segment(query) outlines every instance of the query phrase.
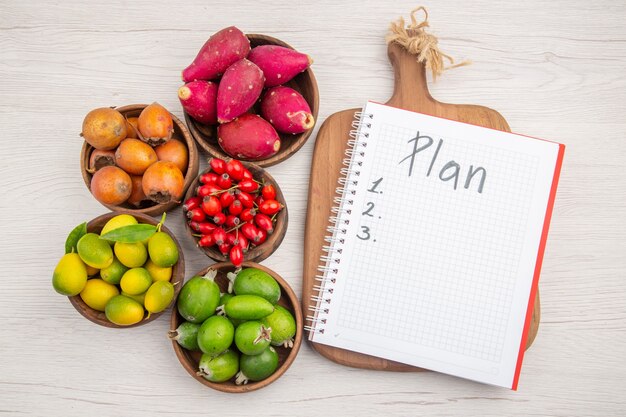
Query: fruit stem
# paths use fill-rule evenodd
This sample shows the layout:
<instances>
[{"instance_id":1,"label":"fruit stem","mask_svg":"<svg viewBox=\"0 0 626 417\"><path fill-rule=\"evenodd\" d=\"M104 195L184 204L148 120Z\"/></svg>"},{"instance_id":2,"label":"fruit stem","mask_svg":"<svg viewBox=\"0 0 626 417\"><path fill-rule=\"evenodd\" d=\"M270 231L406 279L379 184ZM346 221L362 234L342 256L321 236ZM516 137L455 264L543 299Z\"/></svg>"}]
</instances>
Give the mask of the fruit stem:
<instances>
[{"instance_id":1,"label":"fruit stem","mask_svg":"<svg viewBox=\"0 0 626 417\"><path fill-rule=\"evenodd\" d=\"M235 385L244 385L248 383L249 379L242 371L239 371L236 375Z\"/></svg>"},{"instance_id":2,"label":"fruit stem","mask_svg":"<svg viewBox=\"0 0 626 417\"><path fill-rule=\"evenodd\" d=\"M235 230L237 230L245 224L247 223L245 222L243 222L238 225L228 230L226 230L226 233L229 233Z\"/></svg>"},{"instance_id":3,"label":"fruit stem","mask_svg":"<svg viewBox=\"0 0 626 417\"><path fill-rule=\"evenodd\" d=\"M217 274L217 271L211 268L207 271L207 272L203 277L204 279L208 279L209 280L214 281L215 278Z\"/></svg>"},{"instance_id":4,"label":"fruit stem","mask_svg":"<svg viewBox=\"0 0 626 417\"><path fill-rule=\"evenodd\" d=\"M178 330L170 330L169 332L168 330L167 337L171 340L177 340L177 339L179 335L177 331Z\"/></svg>"},{"instance_id":5,"label":"fruit stem","mask_svg":"<svg viewBox=\"0 0 626 417\"><path fill-rule=\"evenodd\" d=\"M157 224L156 228L157 232L159 232L161 231L161 227L164 223L166 218L166 213L165 211L162 215L161 221Z\"/></svg>"},{"instance_id":6,"label":"fruit stem","mask_svg":"<svg viewBox=\"0 0 626 417\"><path fill-rule=\"evenodd\" d=\"M293 348L294 344L294 342L293 338L291 338L289 339L284 341L283 346L286 348Z\"/></svg>"},{"instance_id":7,"label":"fruit stem","mask_svg":"<svg viewBox=\"0 0 626 417\"><path fill-rule=\"evenodd\" d=\"M233 190L237 188L237 185L233 186L230 187L230 188L217 191L214 192L208 195L212 196L216 196L225 192L227 192L231 190Z\"/></svg>"}]
</instances>

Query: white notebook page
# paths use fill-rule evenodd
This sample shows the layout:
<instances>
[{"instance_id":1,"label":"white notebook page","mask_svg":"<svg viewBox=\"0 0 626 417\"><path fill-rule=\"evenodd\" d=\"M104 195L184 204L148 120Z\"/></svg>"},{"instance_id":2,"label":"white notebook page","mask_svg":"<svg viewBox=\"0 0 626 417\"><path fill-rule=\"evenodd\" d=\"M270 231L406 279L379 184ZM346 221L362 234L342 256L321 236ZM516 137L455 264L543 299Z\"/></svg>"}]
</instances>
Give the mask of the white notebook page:
<instances>
[{"instance_id":1,"label":"white notebook page","mask_svg":"<svg viewBox=\"0 0 626 417\"><path fill-rule=\"evenodd\" d=\"M559 144L419 114L368 101L363 113L374 115L360 133L368 132L367 142L357 178L353 174L348 178L358 180L349 215L345 210L339 219L345 232L345 242L340 253L331 252L331 259L340 258L326 314L322 313L324 332L311 334L313 341L500 386L513 387L520 347L542 232L559 150Z\"/></svg>"}]
</instances>

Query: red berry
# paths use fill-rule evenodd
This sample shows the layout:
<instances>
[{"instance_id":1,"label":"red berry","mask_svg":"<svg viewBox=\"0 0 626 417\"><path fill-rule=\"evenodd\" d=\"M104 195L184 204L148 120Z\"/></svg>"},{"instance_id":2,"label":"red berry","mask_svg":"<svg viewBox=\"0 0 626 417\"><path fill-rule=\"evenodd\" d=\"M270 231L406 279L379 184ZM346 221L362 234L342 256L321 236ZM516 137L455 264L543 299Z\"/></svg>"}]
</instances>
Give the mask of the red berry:
<instances>
[{"instance_id":1,"label":"red berry","mask_svg":"<svg viewBox=\"0 0 626 417\"><path fill-rule=\"evenodd\" d=\"M228 208L229 213L233 215L238 215L242 212L243 208L243 207L242 203L238 200L234 200Z\"/></svg>"},{"instance_id":2,"label":"red berry","mask_svg":"<svg viewBox=\"0 0 626 417\"><path fill-rule=\"evenodd\" d=\"M201 186L196 189L196 193L198 196L203 198L215 193L218 193L223 190L220 188L215 184L206 184Z\"/></svg>"},{"instance_id":3,"label":"red berry","mask_svg":"<svg viewBox=\"0 0 626 417\"><path fill-rule=\"evenodd\" d=\"M226 172L226 163L224 160L217 158L212 158L209 160L209 164L211 168L216 174L220 175Z\"/></svg>"},{"instance_id":4,"label":"red berry","mask_svg":"<svg viewBox=\"0 0 626 417\"><path fill-rule=\"evenodd\" d=\"M200 182L204 184L215 184L217 181L219 177L218 175L212 172L207 173L203 174L200 177Z\"/></svg>"},{"instance_id":5,"label":"red berry","mask_svg":"<svg viewBox=\"0 0 626 417\"><path fill-rule=\"evenodd\" d=\"M222 206L223 207L228 207L235 200L235 196L232 190L228 190L230 191L225 192L220 195L220 202Z\"/></svg>"},{"instance_id":6,"label":"red berry","mask_svg":"<svg viewBox=\"0 0 626 417\"><path fill-rule=\"evenodd\" d=\"M245 208L252 208L254 205L254 199L251 194L248 193L243 191L239 191L236 198L240 201Z\"/></svg>"},{"instance_id":7,"label":"red berry","mask_svg":"<svg viewBox=\"0 0 626 417\"><path fill-rule=\"evenodd\" d=\"M252 221L257 211L253 208L245 208L241 213L239 217L244 222Z\"/></svg>"},{"instance_id":8,"label":"red berry","mask_svg":"<svg viewBox=\"0 0 626 417\"><path fill-rule=\"evenodd\" d=\"M237 245L234 245L230 250L229 257L232 264L236 267L242 266L241 265L243 261L243 252L241 247Z\"/></svg>"},{"instance_id":9,"label":"red berry","mask_svg":"<svg viewBox=\"0 0 626 417\"><path fill-rule=\"evenodd\" d=\"M238 187L241 191L248 192L253 192L257 190L259 186L260 185L253 180L251 179L245 179L241 181L240 181L238 185Z\"/></svg>"},{"instance_id":10,"label":"red berry","mask_svg":"<svg viewBox=\"0 0 626 417\"><path fill-rule=\"evenodd\" d=\"M248 239L242 234L244 233L238 233L237 239L238 243L238 245L242 248L243 252L247 252L249 244Z\"/></svg>"},{"instance_id":11,"label":"red berry","mask_svg":"<svg viewBox=\"0 0 626 417\"><path fill-rule=\"evenodd\" d=\"M227 218L227 216L221 211L214 215L212 219L215 224L220 225L224 224L226 222Z\"/></svg>"},{"instance_id":12,"label":"red berry","mask_svg":"<svg viewBox=\"0 0 626 417\"><path fill-rule=\"evenodd\" d=\"M194 230L204 235L205 234L209 234L213 232L215 230L216 226L215 224L208 222L191 222L190 224L193 230Z\"/></svg>"},{"instance_id":13,"label":"red berry","mask_svg":"<svg viewBox=\"0 0 626 417\"><path fill-rule=\"evenodd\" d=\"M261 194L265 200L272 200L276 199L276 191L275 187L271 184L267 184L262 187Z\"/></svg>"},{"instance_id":14,"label":"red berry","mask_svg":"<svg viewBox=\"0 0 626 417\"><path fill-rule=\"evenodd\" d=\"M218 227L213 231L212 236L215 241L216 245L221 245L225 243L226 239L226 233L224 229L220 227Z\"/></svg>"},{"instance_id":15,"label":"red berry","mask_svg":"<svg viewBox=\"0 0 626 417\"><path fill-rule=\"evenodd\" d=\"M190 221L188 223L190 227L193 231L198 232L200 231L200 222Z\"/></svg>"},{"instance_id":16,"label":"red berry","mask_svg":"<svg viewBox=\"0 0 626 417\"><path fill-rule=\"evenodd\" d=\"M244 166L242 177L242 179L253 179L252 173L246 168Z\"/></svg>"},{"instance_id":17,"label":"red berry","mask_svg":"<svg viewBox=\"0 0 626 417\"><path fill-rule=\"evenodd\" d=\"M224 244L218 245L219 252L220 251L223 255L227 255L229 252L232 245L231 245L227 243L222 243Z\"/></svg>"},{"instance_id":18,"label":"red berry","mask_svg":"<svg viewBox=\"0 0 626 417\"><path fill-rule=\"evenodd\" d=\"M241 222L240 218L234 215L229 215L227 216L226 217L225 224L228 228L232 228L238 226Z\"/></svg>"},{"instance_id":19,"label":"red berry","mask_svg":"<svg viewBox=\"0 0 626 417\"><path fill-rule=\"evenodd\" d=\"M237 237L235 232L227 232L226 237L226 243L228 243L230 245L235 245L237 240Z\"/></svg>"},{"instance_id":20,"label":"red berry","mask_svg":"<svg viewBox=\"0 0 626 417\"><path fill-rule=\"evenodd\" d=\"M240 227L242 234L252 243L256 245L258 241L260 237L259 238L258 228L252 224L251 223L247 223Z\"/></svg>"},{"instance_id":21,"label":"red berry","mask_svg":"<svg viewBox=\"0 0 626 417\"><path fill-rule=\"evenodd\" d=\"M229 175L232 178L237 181L239 181L243 179L244 167L240 161L233 159L232 159L226 163L226 171Z\"/></svg>"},{"instance_id":22,"label":"red berry","mask_svg":"<svg viewBox=\"0 0 626 417\"><path fill-rule=\"evenodd\" d=\"M215 245L215 241L212 235L213 234L203 234L198 242L198 246L203 247L210 247L214 245Z\"/></svg>"},{"instance_id":23,"label":"red berry","mask_svg":"<svg viewBox=\"0 0 626 417\"><path fill-rule=\"evenodd\" d=\"M267 238L268 234L265 230L261 229L258 229L258 240L256 244L257 245L259 245L265 242Z\"/></svg>"},{"instance_id":24,"label":"red berry","mask_svg":"<svg viewBox=\"0 0 626 417\"><path fill-rule=\"evenodd\" d=\"M260 206L265 200L261 194L259 194L259 195L255 197L254 201L257 206Z\"/></svg>"},{"instance_id":25,"label":"red berry","mask_svg":"<svg viewBox=\"0 0 626 417\"><path fill-rule=\"evenodd\" d=\"M187 212L187 217L192 221L197 222L201 222L205 220L206 216L205 212L199 207L197 207Z\"/></svg>"},{"instance_id":26,"label":"red berry","mask_svg":"<svg viewBox=\"0 0 626 417\"><path fill-rule=\"evenodd\" d=\"M231 187L232 183L232 181L230 177L227 173L224 173L218 178L217 183L218 186L223 189L227 189Z\"/></svg>"},{"instance_id":27,"label":"red berry","mask_svg":"<svg viewBox=\"0 0 626 417\"><path fill-rule=\"evenodd\" d=\"M215 216L216 214L221 212L222 208L220 201L216 196L210 196L204 197L202 204L202 210L209 216Z\"/></svg>"},{"instance_id":28,"label":"red berry","mask_svg":"<svg viewBox=\"0 0 626 417\"><path fill-rule=\"evenodd\" d=\"M270 235L273 231L273 222L271 218L265 214L261 213L259 213L255 215L254 220L256 224L259 228L265 230Z\"/></svg>"},{"instance_id":29,"label":"red berry","mask_svg":"<svg viewBox=\"0 0 626 417\"><path fill-rule=\"evenodd\" d=\"M184 211L188 211L193 209L199 207L202 201L201 197L196 196L192 196L194 197L190 197L187 201L186 200L183 206Z\"/></svg>"},{"instance_id":30,"label":"red berry","mask_svg":"<svg viewBox=\"0 0 626 417\"><path fill-rule=\"evenodd\" d=\"M264 214L268 215L272 215L276 213L281 210L283 206L278 201L274 200L265 200L260 204L259 205L259 211Z\"/></svg>"}]
</instances>

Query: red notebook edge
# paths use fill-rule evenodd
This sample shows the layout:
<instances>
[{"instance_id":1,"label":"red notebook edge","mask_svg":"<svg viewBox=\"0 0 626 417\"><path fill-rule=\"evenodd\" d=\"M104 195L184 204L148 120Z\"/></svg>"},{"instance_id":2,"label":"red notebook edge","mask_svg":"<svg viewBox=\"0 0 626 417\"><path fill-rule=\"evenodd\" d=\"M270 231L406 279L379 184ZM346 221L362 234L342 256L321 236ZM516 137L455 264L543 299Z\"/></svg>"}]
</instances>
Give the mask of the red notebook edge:
<instances>
[{"instance_id":1,"label":"red notebook edge","mask_svg":"<svg viewBox=\"0 0 626 417\"><path fill-rule=\"evenodd\" d=\"M558 184L561 170L565 147L563 144L558 144L559 148L548 203L546 209L546 213L540 243L538 250L537 257L527 311L525 320L524 329L522 335L516 368L511 389L517 391L519 378L530 326L534 309L534 303L536 298L536 294L538 290L538 284L547 238L550 223Z\"/></svg>"}]
</instances>

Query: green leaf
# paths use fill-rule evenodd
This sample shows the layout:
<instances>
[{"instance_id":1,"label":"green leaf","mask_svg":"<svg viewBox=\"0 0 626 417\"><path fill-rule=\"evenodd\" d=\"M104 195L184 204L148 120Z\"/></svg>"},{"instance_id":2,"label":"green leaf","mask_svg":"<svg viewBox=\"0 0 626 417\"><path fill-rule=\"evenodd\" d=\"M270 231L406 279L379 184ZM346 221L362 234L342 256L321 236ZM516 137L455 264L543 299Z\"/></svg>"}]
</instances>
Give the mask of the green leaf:
<instances>
[{"instance_id":1,"label":"green leaf","mask_svg":"<svg viewBox=\"0 0 626 417\"><path fill-rule=\"evenodd\" d=\"M143 241L151 237L157 230L156 226L148 224L134 224L117 228L105 234L100 236L100 239L111 241L127 243L131 243Z\"/></svg>"},{"instance_id":2,"label":"green leaf","mask_svg":"<svg viewBox=\"0 0 626 417\"><path fill-rule=\"evenodd\" d=\"M87 223L85 222L75 227L72 231L71 231L67 237L65 244L65 252L66 254L74 252L77 252L76 246L81 237L83 237L87 232L87 227L86 229Z\"/></svg>"}]
</instances>

